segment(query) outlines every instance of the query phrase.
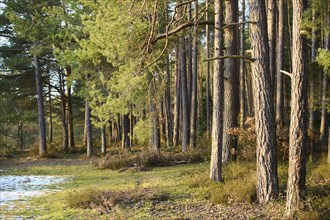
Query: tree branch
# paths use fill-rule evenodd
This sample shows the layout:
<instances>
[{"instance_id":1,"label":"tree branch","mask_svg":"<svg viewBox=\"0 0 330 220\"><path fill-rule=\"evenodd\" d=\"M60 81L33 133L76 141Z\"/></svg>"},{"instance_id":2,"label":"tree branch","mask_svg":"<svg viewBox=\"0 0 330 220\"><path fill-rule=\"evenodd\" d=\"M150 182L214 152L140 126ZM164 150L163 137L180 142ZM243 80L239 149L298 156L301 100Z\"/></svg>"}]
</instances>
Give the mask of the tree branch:
<instances>
[{"instance_id":1,"label":"tree branch","mask_svg":"<svg viewBox=\"0 0 330 220\"><path fill-rule=\"evenodd\" d=\"M282 70L279 71L284 74L290 76L288 77L292 78L292 74L286 71Z\"/></svg>"},{"instance_id":2,"label":"tree branch","mask_svg":"<svg viewBox=\"0 0 330 220\"><path fill-rule=\"evenodd\" d=\"M226 56L214 57L207 59L203 60L206 61L210 61L220 59L226 59L230 58L243 59L250 62L254 62L256 60L252 58L247 56L236 55L232 55L228 56L230 55Z\"/></svg>"}]
</instances>

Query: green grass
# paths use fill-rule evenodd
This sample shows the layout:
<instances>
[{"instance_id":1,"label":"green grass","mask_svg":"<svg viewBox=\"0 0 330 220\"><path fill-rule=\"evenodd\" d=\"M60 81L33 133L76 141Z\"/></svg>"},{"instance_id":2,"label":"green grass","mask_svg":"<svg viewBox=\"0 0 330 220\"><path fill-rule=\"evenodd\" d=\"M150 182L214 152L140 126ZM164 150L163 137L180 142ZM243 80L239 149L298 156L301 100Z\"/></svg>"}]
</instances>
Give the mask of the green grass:
<instances>
[{"instance_id":1,"label":"green grass","mask_svg":"<svg viewBox=\"0 0 330 220\"><path fill-rule=\"evenodd\" d=\"M152 219L150 209L157 207L161 209L161 203L155 206L154 201L162 198L176 204L184 204L201 201L227 205L246 203L254 204L256 200L255 190L256 176L255 162L234 163L224 164L223 169L224 183L215 183L209 180L208 162L205 163L190 164L167 167L157 167L145 172L130 171L122 172L100 169L92 165L66 166L41 166L9 170L6 174L23 175L44 175L67 176L68 181L60 185L63 189L59 192L54 192L28 201L26 205L12 211L11 215L34 217L41 219ZM315 163L309 163L308 166L306 207L301 216L316 219L329 218L330 184L329 164L319 161ZM287 176L287 163L280 163L278 170L281 195L285 195ZM278 210L284 210L285 204L283 196L275 204ZM143 198L143 204L136 209L134 205L140 202L139 197ZM110 205L106 201L113 201ZM270 210L275 206L270 206Z\"/></svg>"}]
</instances>

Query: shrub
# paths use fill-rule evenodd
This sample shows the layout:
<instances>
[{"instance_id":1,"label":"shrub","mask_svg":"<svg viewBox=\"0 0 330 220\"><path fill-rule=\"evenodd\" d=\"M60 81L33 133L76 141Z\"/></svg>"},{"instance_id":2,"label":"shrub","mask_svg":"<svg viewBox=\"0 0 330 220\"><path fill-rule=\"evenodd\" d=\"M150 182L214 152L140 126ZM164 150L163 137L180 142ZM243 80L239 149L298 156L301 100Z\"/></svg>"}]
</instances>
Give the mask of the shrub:
<instances>
[{"instance_id":1,"label":"shrub","mask_svg":"<svg viewBox=\"0 0 330 220\"><path fill-rule=\"evenodd\" d=\"M160 152L160 153L149 151L145 151L134 154L135 153L126 153L114 156L108 155L102 159L102 161L98 164L99 168L103 169L107 169L118 170L124 168L135 167L139 167L142 169L149 167L169 166L173 165L189 163L203 162L207 160L210 154L208 150L199 150L195 150L186 152Z\"/></svg>"}]
</instances>

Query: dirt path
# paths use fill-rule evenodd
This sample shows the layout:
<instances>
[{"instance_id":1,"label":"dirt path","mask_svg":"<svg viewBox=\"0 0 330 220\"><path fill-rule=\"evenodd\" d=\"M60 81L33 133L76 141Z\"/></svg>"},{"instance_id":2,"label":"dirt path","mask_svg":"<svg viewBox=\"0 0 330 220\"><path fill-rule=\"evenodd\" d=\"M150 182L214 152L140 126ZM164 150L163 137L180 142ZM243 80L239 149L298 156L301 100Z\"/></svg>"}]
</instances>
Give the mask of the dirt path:
<instances>
[{"instance_id":1,"label":"dirt path","mask_svg":"<svg viewBox=\"0 0 330 220\"><path fill-rule=\"evenodd\" d=\"M89 160L83 159L60 159L48 158L28 157L23 157L25 158L20 158L0 159L0 169L3 170L15 168L22 168L38 166L45 166L60 165L67 166L80 165L89 164L90 162Z\"/></svg>"}]
</instances>

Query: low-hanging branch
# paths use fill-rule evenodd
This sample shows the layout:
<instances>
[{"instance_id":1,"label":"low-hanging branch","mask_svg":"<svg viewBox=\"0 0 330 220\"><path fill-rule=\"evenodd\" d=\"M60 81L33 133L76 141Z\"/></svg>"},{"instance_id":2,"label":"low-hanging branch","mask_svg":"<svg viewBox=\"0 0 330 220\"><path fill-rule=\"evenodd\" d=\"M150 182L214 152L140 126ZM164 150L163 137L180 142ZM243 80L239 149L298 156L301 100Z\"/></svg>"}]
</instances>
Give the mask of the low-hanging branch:
<instances>
[{"instance_id":1,"label":"low-hanging branch","mask_svg":"<svg viewBox=\"0 0 330 220\"><path fill-rule=\"evenodd\" d=\"M286 71L282 70L280 70L280 72L290 77L291 78L292 78L292 74Z\"/></svg>"},{"instance_id":2,"label":"low-hanging branch","mask_svg":"<svg viewBox=\"0 0 330 220\"><path fill-rule=\"evenodd\" d=\"M163 39L167 37L175 34L188 27L192 27L198 25L214 25L214 21L200 21L196 24L195 22L188 22L181 25L170 31L169 32L160 34L156 36L155 37L152 41L152 44L154 44L161 39ZM249 23L251 23L253 24L257 22L253 21L246 21L244 22L238 22L226 24L221 28L223 30L231 26L236 25L241 25Z\"/></svg>"},{"instance_id":3,"label":"low-hanging branch","mask_svg":"<svg viewBox=\"0 0 330 220\"><path fill-rule=\"evenodd\" d=\"M243 59L249 62L253 62L256 60L252 58L247 56L235 55L227 55L225 56L214 57L207 59L203 60L205 61L209 61L221 59L228 59L230 58Z\"/></svg>"}]
</instances>

